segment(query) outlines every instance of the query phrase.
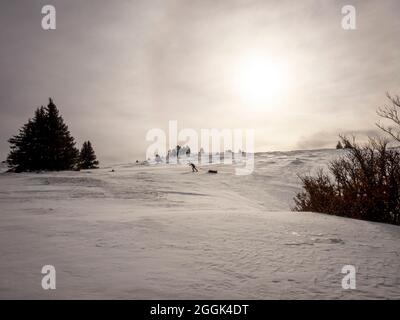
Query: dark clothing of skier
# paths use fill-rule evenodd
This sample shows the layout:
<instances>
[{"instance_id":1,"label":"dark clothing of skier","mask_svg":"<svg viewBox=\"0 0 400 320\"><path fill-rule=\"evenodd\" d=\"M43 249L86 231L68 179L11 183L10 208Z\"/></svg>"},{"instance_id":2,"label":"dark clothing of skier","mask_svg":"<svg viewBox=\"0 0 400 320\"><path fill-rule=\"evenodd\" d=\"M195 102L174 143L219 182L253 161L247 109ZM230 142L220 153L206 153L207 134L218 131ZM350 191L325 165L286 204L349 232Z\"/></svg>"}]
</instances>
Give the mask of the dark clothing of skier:
<instances>
[{"instance_id":1,"label":"dark clothing of skier","mask_svg":"<svg viewBox=\"0 0 400 320\"><path fill-rule=\"evenodd\" d=\"M190 167L191 165L192 171L193 172L198 172L198 170L194 164L193 163L189 163Z\"/></svg>"}]
</instances>

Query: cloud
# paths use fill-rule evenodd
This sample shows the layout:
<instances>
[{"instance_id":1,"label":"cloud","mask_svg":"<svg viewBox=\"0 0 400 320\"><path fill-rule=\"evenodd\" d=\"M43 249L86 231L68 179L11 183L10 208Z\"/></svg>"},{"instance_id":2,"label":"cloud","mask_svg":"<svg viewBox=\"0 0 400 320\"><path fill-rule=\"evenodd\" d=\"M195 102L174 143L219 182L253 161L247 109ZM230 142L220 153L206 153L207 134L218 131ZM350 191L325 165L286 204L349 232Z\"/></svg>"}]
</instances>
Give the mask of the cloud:
<instances>
[{"instance_id":1,"label":"cloud","mask_svg":"<svg viewBox=\"0 0 400 320\"><path fill-rule=\"evenodd\" d=\"M57 29L49 32L41 30L41 6L48 3L41 1L4 1L0 15L0 89L0 154L5 156L8 150L7 140L33 113L35 107L45 104L49 95L54 98L77 141L93 140L99 158L127 160L143 157L148 144L145 140L146 132L155 127L165 128L170 120L177 120L181 128L251 128L256 130L256 150L270 146L275 149L308 148L332 145L340 130L361 132L373 127L376 120L375 108L385 102L385 91L398 92L400 80L400 43L398 39L400 24L398 16L400 5L399 1L351 1L357 9L357 31L344 31L341 27L341 7L349 1L265 1L157 0L151 1L53 0L57 13ZM243 57L254 51L260 52L266 57L283 59L289 63L294 82L279 101L271 105L252 106L240 101L233 85L233 71Z\"/></svg>"}]
</instances>

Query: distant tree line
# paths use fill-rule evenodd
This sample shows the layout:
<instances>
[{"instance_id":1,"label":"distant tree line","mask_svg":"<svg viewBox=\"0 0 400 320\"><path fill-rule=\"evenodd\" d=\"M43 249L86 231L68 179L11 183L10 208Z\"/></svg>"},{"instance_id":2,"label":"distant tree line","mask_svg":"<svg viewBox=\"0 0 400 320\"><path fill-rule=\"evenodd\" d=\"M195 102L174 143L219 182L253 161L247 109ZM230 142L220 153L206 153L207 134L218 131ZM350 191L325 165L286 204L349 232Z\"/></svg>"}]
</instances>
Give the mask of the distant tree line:
<instances>
[{"instance_id":1,"label":"distant tree line","mask_svg":"<svg viewBox=\"0 0 400 320\"><path fill-rule=\"evenodd\" d=\"M315 176L307 175L300 177L304 189L294 197L295 204L294 211L311 211L359 219L400 225L400 147L389 148L389 139L370 139L369 143L363 146L342 136L339 147L346 148L346 152L339 158L330 162L328 168L328 172L321 170ZM378 115L392 122L392 126L386 126L382 124L376 124L396 142L400 142L400 98L387 95L391 104L377 110Z\"/></svg>"},{"instance_id":2,"label":"distant tree line","mask_svg":"<svg viewBox=\"0 0 400 320\"><path fill-rule=\"evenodd\" d=\"M94 150L89 140L84 143L80 152L75 146L75 141L52 99L50 98L47 107L42 106L36 109L33 117L19 129L19 133L8 140L10 144L10 151L6 161L11 171L18 172L48 170L52 171L88 169L97 168L98 164Z\"/></svg>"}]
</instances>

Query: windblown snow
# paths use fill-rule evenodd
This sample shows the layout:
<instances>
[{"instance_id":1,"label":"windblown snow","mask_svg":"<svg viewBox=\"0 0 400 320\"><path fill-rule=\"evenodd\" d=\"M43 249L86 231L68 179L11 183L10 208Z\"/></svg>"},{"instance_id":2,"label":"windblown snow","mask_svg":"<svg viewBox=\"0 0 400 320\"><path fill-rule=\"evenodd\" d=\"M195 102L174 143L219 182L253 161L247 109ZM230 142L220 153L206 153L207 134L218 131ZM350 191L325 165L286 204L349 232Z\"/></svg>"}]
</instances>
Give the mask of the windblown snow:
<instances>
[{"instance_id":1,"label":"windblown snow","mask_svg":"<svg viewBox=\"0 0 400 320\"><path fill-rule=\"evenodd\" d=\"M162 164L150 166L127 164L80 172L34 173L15 174L2 172L0 178L0 298L59 299L106 299L316 299L375 299L400 299L400 227L396 226L311 213L298 213L290 211L295 193L301 189L297 174L312 172L339 154L337 150L320 150L266 153L255 155L255 172L247 176L236 176L232 166L224 165L199 166L199 173L192 173L187 164L169 165ZM56 290L43 290L41 269L44 265L53 265L56 270ZM356 289L342 289L342 279L347 275L341 273L344 265L353 265L356 269ZM209 168L218 169L218 174L209 176L206 172Z\"/></svg>"}]
</instances>

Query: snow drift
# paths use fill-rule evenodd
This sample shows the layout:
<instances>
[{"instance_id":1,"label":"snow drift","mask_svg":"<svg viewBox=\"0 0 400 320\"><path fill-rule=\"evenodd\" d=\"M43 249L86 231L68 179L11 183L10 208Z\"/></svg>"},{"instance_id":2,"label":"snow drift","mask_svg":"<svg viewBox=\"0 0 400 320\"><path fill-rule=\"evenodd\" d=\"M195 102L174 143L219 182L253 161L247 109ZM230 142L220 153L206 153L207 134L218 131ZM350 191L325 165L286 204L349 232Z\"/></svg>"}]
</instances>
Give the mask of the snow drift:
<instances>
[{"instance_id":1,"label":"snow drift","mask_svg":"<svg viewBox=\"0 0 400 320\"><path fill-rule=\"evenodd\" d=\"M312 213L296 213L290 211L293 197L300 187L297 173L313 172L318 166L323 166L341 151L331 150L262 153L255 156L255 172L247 176L235 176L233 166L217 165L200 167L200 173L193 173L187 165L145 165L126 164L89 171L69 172L11 174L4 171L0 175L0 298L61 299L111 298L138 299L320 299L336 298L353 299L365 298L370 299L400 298L400 227ZM57 290L43 290L41 286L41 267L50 264L56 268ZM351 264L356 267L356 290L343 290L341 267ZM207 169L218 169L218 175L207 175Z\"/></svg>"}]
</instances>

